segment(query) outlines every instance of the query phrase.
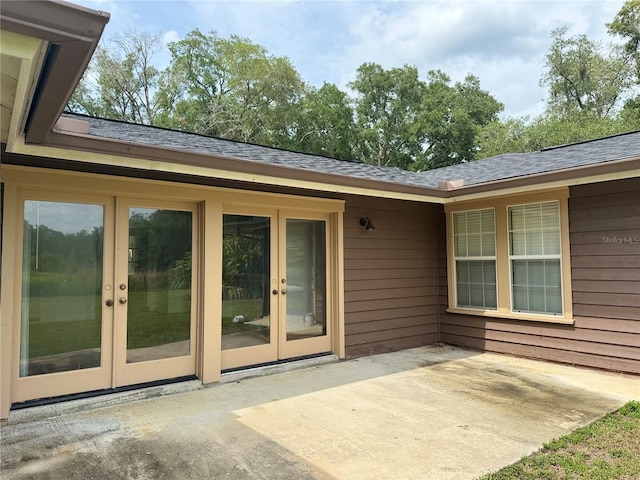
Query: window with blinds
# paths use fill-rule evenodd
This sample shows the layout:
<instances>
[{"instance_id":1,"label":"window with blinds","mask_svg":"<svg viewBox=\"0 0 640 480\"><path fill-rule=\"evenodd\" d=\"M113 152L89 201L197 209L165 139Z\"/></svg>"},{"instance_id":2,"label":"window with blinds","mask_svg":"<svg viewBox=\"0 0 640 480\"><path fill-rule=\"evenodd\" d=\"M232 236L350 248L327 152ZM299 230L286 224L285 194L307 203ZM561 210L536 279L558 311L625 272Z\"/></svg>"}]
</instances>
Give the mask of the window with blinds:
<instances>
[{"instance_id":1,"label":"window with blinds","mask_svg":"<svg viewBox=\"0 0 640 480\"><path fill-rule=\"evenodd\" d=\"M493 209L483 209L453 213L453 231L456 295L456 306L464 308L497 309L496 268L495 214Z\"/></svg>"},{"instance_id":2,"label":"window with blinds","mask_svg":"<svg viewBox=\"0 0 640 480\"><path fill-rule=\"evenodd\" d=\"M559 201L512 206L508 207L508 224L512 311L562 315L561 260L560 212Z\"/></svg>"}]
</instances>

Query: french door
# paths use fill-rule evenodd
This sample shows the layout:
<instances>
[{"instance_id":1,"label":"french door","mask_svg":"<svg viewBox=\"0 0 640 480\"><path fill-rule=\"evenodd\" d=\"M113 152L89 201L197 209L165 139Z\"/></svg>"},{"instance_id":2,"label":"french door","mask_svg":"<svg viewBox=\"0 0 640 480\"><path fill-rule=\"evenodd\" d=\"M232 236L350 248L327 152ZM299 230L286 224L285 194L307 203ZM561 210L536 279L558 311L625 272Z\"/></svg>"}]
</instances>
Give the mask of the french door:
<instances>
[{"instance_id":1,"label":"french door","mask_svg":"<svg viewBox=\"0 0 640 480\"><path fill-rule=\"evenodd\" d=\"M195 372L195 307L193 297L195 270L195 204L186 204L83 195L22 193L21 202L23 215L20 235L22 239L20 321L17 337L19 363L12 396L17 401L104 389L191 374Z\"/></svg>"},{"instance_id":2,"label":"french door","mask_svg":"<svg viewBox=\"0 0 640 480\"><path fill-rule=\"evenodd\" d=\"M327 237L328 216L303 214L299 211L236 208L223 215L222 290L222 370L331 351L331 323L327 317L328 248Z\"/></svg>"},{"instance_id":3,"label":"french door","mask_svg":"<svg viewBox=\"0 0 640 480\"><path fill-rule=\"evenodd\" d=\"M113 291L113 302L115 322L115 385L119 386L195 374L195 324L196 302L192 301L195 282L193 265L197 265L197 251L195 247L194 222L196 215L195 205L118 199L117 218L118 225L116 243L116 280Z\"/></svg>"}]
</instances>

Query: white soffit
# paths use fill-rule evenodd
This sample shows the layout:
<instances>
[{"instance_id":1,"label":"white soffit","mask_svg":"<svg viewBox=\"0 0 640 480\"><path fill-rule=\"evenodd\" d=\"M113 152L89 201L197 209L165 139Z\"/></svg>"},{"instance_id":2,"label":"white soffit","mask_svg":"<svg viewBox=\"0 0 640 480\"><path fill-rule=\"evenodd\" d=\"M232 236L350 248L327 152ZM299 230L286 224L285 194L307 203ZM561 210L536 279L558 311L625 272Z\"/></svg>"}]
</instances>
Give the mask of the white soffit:
<instances>
[{"instance_id":1,"label":"white soffit","mask_svg":"<svg viewBox=\"0 0 640 480\"><path fill-rule=\"evenodd\" d=\"M47 45L42 40L6 31L0 31L0 140L8 146L12 145L18 135L22 134L44 59Z\"/></svg>"}]
</instances>

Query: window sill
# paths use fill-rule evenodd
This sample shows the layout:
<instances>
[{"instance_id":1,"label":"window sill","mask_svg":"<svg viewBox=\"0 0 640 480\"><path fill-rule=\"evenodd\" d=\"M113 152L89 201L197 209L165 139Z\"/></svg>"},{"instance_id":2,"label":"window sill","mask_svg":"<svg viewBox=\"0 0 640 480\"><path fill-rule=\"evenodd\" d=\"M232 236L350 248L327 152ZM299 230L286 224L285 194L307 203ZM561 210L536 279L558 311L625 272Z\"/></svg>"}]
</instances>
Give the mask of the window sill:
<instances>
[{"instance_id":1,"label":"window sill","mask_svg":"<svg viewBox=\"0 0 640 480\"><path fill-rule=\"evenodd\" d=\"M496 318L500 319L532 321L547 323L570 325L574 325L574 319L571 317L565 317L544 315L540 315L529 313L519 313L483 310L477 310L457 308L446 308L448 313L471 315L482 317Z\"/></svg>"}]
</instances>

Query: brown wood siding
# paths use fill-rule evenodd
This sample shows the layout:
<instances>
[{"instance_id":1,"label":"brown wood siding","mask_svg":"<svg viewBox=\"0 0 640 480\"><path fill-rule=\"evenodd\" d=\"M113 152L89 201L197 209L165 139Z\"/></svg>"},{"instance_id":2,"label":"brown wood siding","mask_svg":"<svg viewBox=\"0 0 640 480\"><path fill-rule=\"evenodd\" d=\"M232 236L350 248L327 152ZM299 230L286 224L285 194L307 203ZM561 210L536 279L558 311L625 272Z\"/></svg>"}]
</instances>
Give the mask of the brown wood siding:
<instances>
[{"instance_id":1,"label":"brown wood siding","mask_svg":"<svg viewBox=\"0 0 640 480\"><path fill-rule=\"evenodd\" d=\"M640 373L640 179L636 178L574 187L570 189L569 210L574 325L563 325L447 313L446 252L443 242L438 247L440 318L441 342L484 350L636 374ZM439 228L444 230L445 220L442 214ZM438 241L445 242L444 236L440 236Z\"/></svg>"},{"instance_id":2,"label":"brown wood siding","mask_svg":"<svg viewBox=\"0 0 640 480\"><path fill-rule=\"evenodd\" d=\"M438 301L438 286L436 253L437 245L437 219L442 207L396 200L376 199L348 196L346 200L344 219L345 309L345 348L347 358L432 344L438 341L437 307ZM366 231L359 223L361 217L371 217L375 230Z\"/></svg>"}]
</instances>

